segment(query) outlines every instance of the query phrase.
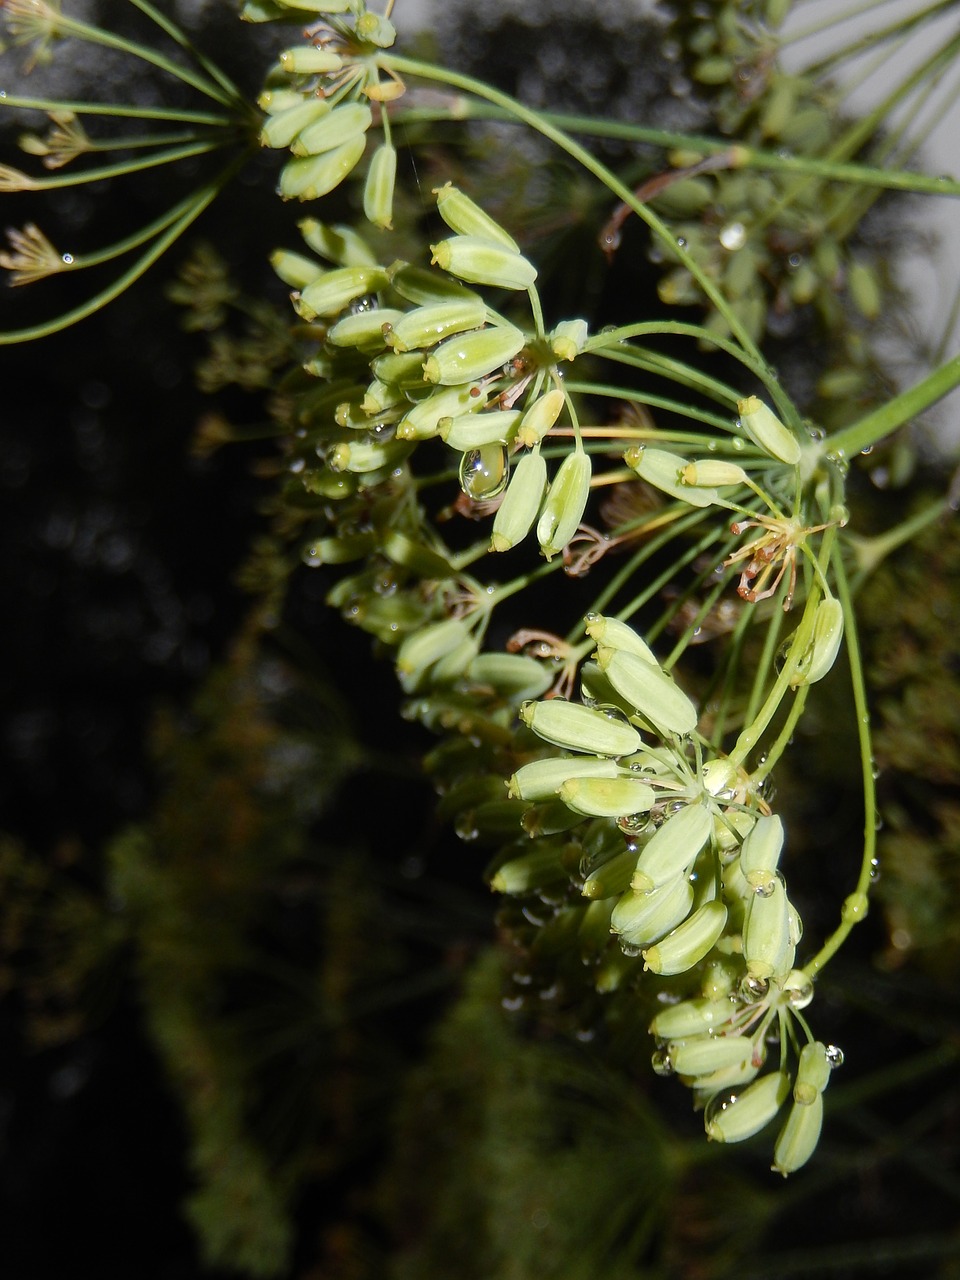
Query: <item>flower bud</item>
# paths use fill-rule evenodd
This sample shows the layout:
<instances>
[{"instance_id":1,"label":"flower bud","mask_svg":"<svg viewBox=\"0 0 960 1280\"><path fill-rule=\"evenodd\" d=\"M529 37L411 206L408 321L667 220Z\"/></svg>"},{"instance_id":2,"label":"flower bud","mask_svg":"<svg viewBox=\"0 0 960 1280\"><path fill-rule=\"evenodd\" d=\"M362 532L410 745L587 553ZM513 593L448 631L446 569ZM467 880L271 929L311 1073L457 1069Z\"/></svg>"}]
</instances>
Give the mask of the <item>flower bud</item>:
<instances>
[{"instance_id":1,"label":"flower bud","mask_svg":"<svg viewBox=\"0 0 960 1280\"><path fill-rule=\"evenodd\" d=\"M653 943L674 929L690 914L694 899L693 887L685 876L679 876L648 894L639 894L631 890L620 897L611 915L611 930L617 933L623 946L640 947Z\"/></svg>"},{"instance_id":2,"label":"flower bud","mask_svg":"<svg viewBox=\"0 0 960 1280\"><path fill-rule=\"evenodd\" d=\"M518 896L566 879L567 874L561 862L556 845L547 841L543 847L535 847L531 851L503 863L490 880L490 888L497 892Z\"/></svg>"},{"instance_id":3,"label":"flower bud","mask_svg":"<svg viewBox=\"0 0 960 1280\"><path fill-rule=\"evenodd\" d=\"M301 290L318 279L324 272L324 268L312 258L285 250L276 250L270 256L270 262L275 272L283 282L293 289Z\"/></svg>"},{"instance_id":4,"label":"flower bud","mask_svg":"<svg viewBox=\"0 0 960 1280\"><path fill-rule=\"evenodd\" d=\"M448 301L436 302L418 307L406 313L394 327L389 337L390 344L397 353L432 346L453 335L480 328L487 323L487 307L478 295L465 291L463 297Z\"/></svg>"},{"instance_id":5,"label":"flower bud","mask_svg":"<svg viewBox=\"0 0 960 1280\"><path fill-rule=\"evenodd\" d=\"M305 319L312 319L318 316L333 316L344 310L352 302L369 293L374 293L386 287L386 274L380 267L351 266L333 269L324 273L321 277L302 291L298 303L298 311Z\"/></svg>"},{"instance_id":6,"label":"flower bud","mask_svg":"<svg viewBox=\"0 0 960 1280\"><path fill-rule=\"evenodd\" d=\"M787 897L782 880L776 875L764 892L754 892L748 903L743 933L743 954L749 974L756 978L765 979L785 974L792 963Z\"/></svg>"},{"instance_id":7,"label":"flower bud","mask_svg":"<svg viewBox=\"0 0 960 1280\"><path fill-rule=\"evenodd\" d=\"M526 339L522 331L511 324L499 324L448 339L435 348L423 365L425 381L447 385L479 379L502 367L520 351Z\"/></svg>"},{"instance_id":8,"label":"flower bud","mask_svg":"<svg viewBox=\"0 0 960 1280\"><path fill-rule=\"evenodd\" d=\"M422 627L403 640L399 648L396 664L400 677L413 677L455 650L470 633L470 628L465 620L457 618L448 618Z\"/></svg>"},{"instance_id":9,"label":"flower bud","mask_svg":"<svg viewBox=\"0 0 960 1280\"><path fill-rule=\"evenodd\" d=\"M362 411L369 416L376 416L396 407L407 403L406 399L398 389L375 378L368 386L361 404Z\"/></svg>"},{"instance_id":10,"label":"flower bud","mask_svg":"<svg viewBox=\"0 0 960 1280\"><path fill-rule=\"evenodd\" d=\"M631 777L602 778L578 776L565 781L559 789L559 798L576 813L588 816L620 817L648 811L654 804L656 797L652 789L637 778Z\"/></svg>"},{"instance_id":11,"label":"flower bud","mask_svg":"<svg viewBox=\"0 0 960 1280\"><path fill-rule=\"evenodd\" d=\"M423 358L421 352L414 352L399 354L390 352L377 357L371 364L371 369L375 377L384 383L405 393L416 394L429 390L423 376ZM478 407L483 403L482 397L476 396Z\"/></svg>"},{"instance_id":12,"label":"flower bud","mask_svg":"<svg viewBox=\"0 0 960 1280\"><path fill-rule=\"evenodd\" d=\"M257 100L257 106L268 115L276 115L291 108L301 106L304 102L304 96L301 91L291 88L269 88L263 90Z\"/></svg>"},{"instance_id":13,"label":"flower bud","mask_svg":"<svg viewBox=\"0 0 960 1280\"><path fill-rule=\"evenodd\" d=\"M588 899L608 899L621 896L628 889L636 858L635 852L630 848L623 848L598 866L594 866L585 879L581 889L582 896ZM611 902L607 920L607 932L612 931L611 914L615 905Z\"/></svg>"},{"instance_id":14,"label":"flower bud","mask_svg":"<svg viewBox=\"0 0 960 1280\"><path fill-rule=\"evenodd\" d=\"M751 889L765 892L777 878L776 873L784 840L783 821L776 815L760 815L742 845L739 858L740 868Z\"/></svg>"},{"instance_id":15,"label":"flower bud","mask_svg":"<svg viewBox=\"0 0 960 1280\"><path fill-rule=\"evenodd\" d=\"M297 156L311 156L330 151L354 140L357 136L365 133L372 123L372 111L365 103L349 102L334 108L327 114L299 132L291 148Z\"/></svg>"},{"instance_id":16,"label":"flower bud","mask_svg":"<svg viewBox=\"0 0 960 1280\"><path fill-rule=\"evenodd\" d=\"M521 415L519 410L494 410L476 414L467 413L442 419L439 424L438 434L452 448L462 452L479 448L497 442L505 444L510 443Z\"/></svg>"},{"instance_id":17,"label":"flower bud","mask_svg":"<svg viewBox=\"0 0 960 1280\"><path fill-rule=\"evenodd\" d=\"M287 148L301 130L315 123L330 113L330 105L324 98L312 97L305 100L299 93L297 105L287 107L270 115L260 131L260 145L278 148Z\"/></svg>"},{"instance_id":18,"label":"flower bud","mask_svg":"<svg viewBox=\"0 0 960 1280\"><path fill-rule=\"evenodd\" d=\"M372 308L367 310L344 316L328 331L327 340L336 346L362 348L374 351L385 349L386 343L384 329L404 313L391 308Z\"/></svg>"},{"instance_id":19,"label":"flower bud","mask_svg":"<svg viewBox=\"0 0 960 1280\"><path fill-rule=\"evenodd\" d=\"M347 13L356 9L356 0L272 0L273 4L288 9L307 12L312 14L321 15L340 13Z\"/></svg>"},{"instance_id":20,"label":"flower bud","mask_svg":"<svg viewBox=\"0 0 960 1280\"><path fill-rule=\"evenodd\" d=\"M734 1096L720 1095L706 1108L704 1119L708 1140L731 1143L746 1140L758 1133L772 1120L788 1097L790 1089L790 1078L783 1071L765 1075Z\"/></svg>"},{"instance_id":21,"label":"flower bud","mask_svg":"<svg viewBox=\"0 0 960 1280\"><path fill-rule=\"evenodd\" d=\"M417 440L429 438L438 434L439 423L455 414L459 415L483 407L484 401L476 383L464 382L437 390L411 407L398 424L396 434L398 439Z\"/></svg>"},{"instance_id":22,"label":"flower bud","mask_svg":"<svg viewBox=\"0 0 960 1280\"><path fill-rule=\"evenodd\" d=\"M362 440L340 443L332 450L329 459L329 466L336 471L345 471L362 474L386 468L393 468L409 455L411 446L403 441L370 442Z\"/></svg>"},{"instance_id":23,"label":"flower bud","mask_svg":"<svg viewBox=\"0 0 960 1280\"><path fill-rule=\"evenodd\" d=\"M531 448L540 443L556 422L564 403L563 392L556 387L538 398L524 411L516 439L521 446Z\"/></svg>"},{"instance_id":24,"label":"flower bud","mask_svg":"<svg viewBox=\"0 0 960 1280\"><path fill-rule=\"evenodd\" d=\"M809 645L790 681L791 687L814 683L820 680L831 670L836 659L843 636L844 624L842 605L836 597L824 597L817 606L814 617L813 632Z\"/></svg>"},{"instance_id":25,"label":"flower bud","mask_svg":"<svg viewBox=\"0 0 960 1280\"><path fill-rule=\"evenodd\" d=\"M583 318L560 322L549 336L552 353L560 360L572 361L583 351L588 337L588 328L587 323Z\"/></svg>"},{"instance_id":26,"label":"flower bud","mask_svg":"<svg viewBox=\"0 0 960 1280\"><path fill-rule=\"evenodd\" d=\"M433 305L437 303L469 300L475 304L482 302L478 294L468 289L461 283L438 271L420 267L398 260L387 269L392 287L400 296L417 307Z\"/></svg>"},{"instance_id":27,"label":"flower bud","mask_svg":"<svg viewBox=\"0 0 960 1280\"><path fill-rule=\"evenodd\" d=\"M519 698L532 699L541 696L550 686L553 681L553 674L547 665L523 654L488 652L479 655L471 665L468 673L470 680L479 685L489 685L502 697L513 701Z\"/></svg>"},{"instance_id":28,"label":"flower bud","mask_svg":"<svg viewBox=\"0 0 960 1280\"><path fill-rule=\"evenodd\" d=\"M716 502L718 498L716 490L712 488L693 486L682 482L681 477L690 463L683 457L661 449L640 446L627 449L624 455L624 462L651 485L693 506L706 507Z\"/></svg>"},{"instance_id":29,"label":"flower bud","mask_svg":"<svg viewBox=\"0 0 960 1280\"><path fill-rule=\"evenodd\" d=\"M640 893L648 893L673 879L686 873L704 846L712 830L712 818L706 808L699 804L690 804L669 815L640 853L632 883L634 890Z\"/></svg>"},{"instance_id":30,"label":"flower bud","mask_svg":"<svg viewBox=\"0 0 960 1280\"><path fill-rule=\"evenodd\" d=\"M307 245L322 257L341 267L378 267L377 259L367 242L352 228L345 225L329 225L312 218L304 218L297 225Z\"/></svg>"},{"instance_id":31,"label":"flower bud","mask_svg":"<svg viewBox=\"0 0 960 1280\"><path fill-rule=\"evenodd\" d=\"M564 548L576 532L582 520L589 494L592 469L589 455L578 447L564 458L550 487L537 526L537 538L543 553L548 560Z\"/></svg>"},{"instance_id":32,"label":"flower bud","mask_svg":"<svg viewBox=\"0 0 960 1280\"><path fill-rule=\"evenodd\" d=\"M806 1043L801 1051L798 1070L793 1092L795 1102L803 1106L810 1106L827 1086L830 1077L831 1067L825 1044L820 1041Z\"/></svg>"},{"instance_id":33,"label":"flower bud","mask_svg":"<svg viewBox=\"0 0 960 1280\"><path fill-rule=\"evenodd\" d=\"M384 16L370 11L360 13L355 24L356 33L360 40L379 48L388 48L393 45L396 39L396 29L390 20Z\"/></svg>"},{"instance_id":34,"label":"flower bud","mask_svg":"<svg viewBox=\"0 0 960 1280\"><path fill-rule=\"evenodd\" d=\"M596 709L558 699L524 703L520 710L521 719L537 736L557 746L598 756L620 757L636 751L642 739L636 729L624 720L613 718Z\"/></svg>"},{"instance_id":35,"label":"flower bud","mask_svg":"<svg viewBox=\"0 0 960 1280\"><path fill-rule=\"evenodd\" d=\"M738 402L739 424L758 447L774 458L790 465L797 465L801 456L800 443L789 429L780 421L769 407L757 397L752 396Z\"/></svg>"},{"instance_id":36,"label":"flower bud","mask_svg":"<svg viewBox=\"0 0 960 1280\"><path fill-rule=\"evenodd\" d=\"M739 1067L745 1056L751 1052L750 1042L744 1037L736 1034L722 1035L704 1035L670 1042L667 1051L670 1061L679 1076L702 1077L721 1070Z\"/></svg>"},{"instance_id":37,"label":"flower bud","mask_svg":"<svg viewBox=\"0 0 960 1280\"><path fill-rule=\"evenodd\" d=\"M437 197L437 207L441 217L452 230L462 235L478 237L502 247L515 254L519 254L519 246L505 230L468 196L448 182L433 192Z\"/></svg>"},{"instance_id":38,"label":"flower bud","mask_svg":"<svg viewBox=\"0 0 960 1280\"><path fill-rule=\"evenodd\" d=\"M731 1018L737 1006L729 999L712 999L704 997L696 997L661 1009L650 1024L649 1031L659 1039L676 1040L714 1032Z\"/></svg>"},{"instance_id":39,"label":"flower bud","mask_svg":"<svg viewBox=\"0 0 960 1280\"><path fill-rule=\"evenodd\" d=\"M721 460L698 460L687 464L680 473L682 485L702 488L719 487L744 484L747 480L747 476L743 468L736 464Z\"/></svg>"},{"instance_id":40,"label":"flower bud","mask_svg":"<svg viewBox=\"0 0 960 1280\"><path fill-rule=\"evenodd\" d=\"M585 617L585 629L588 636L595 641L598 646L632 653L657 666L657 658L647 644L630 625L616 618L590 613Z\"/></svg>"},{"instance_id":41,"label":"flower bud","mask_svg":"<svg viewBox=\"0 0 960 1280\"><path fill-rule=\"evenodd\" d=\"M644 969L662 975L674 975L688 971L707 955L722 934L727 918L727 908L723 903L714 900L704 904L658 943L643 951Z\"/></svg>"},{"instance_id":42,"label":"flower bud","mask_svg":"<svg viewBox=\"0 0 960 1280\"><path fill-rule=\"evenodd\" d=\"M688 735L695 730L698 719L697 709L687 696L661 668L638 654L621 649L611 649L601 646L597 654L597 664L617 691L636 712L661 732Z\"/></svg>"},{"instance_id":43,"label":"flower bud","mask_svg":"<svg viewBox=\"0 0 960 1280\"><path fill-rule=\"evenodd\" d=\"M280 52L279 63L282 71L291 75L329 74L340 69L342 62L341 57L335 53L312 45L302 45Z\"/></svg>"},{"instance_id":44,"label":"flower bud","mask_svg":"<svg viewBox=\"0 0 960 1280\"><path fill-rule=\"evenodd\" d=\"M535 802L554 798L562 784L572 777L616 779L619 772L616 762L609 758L585 758L581 756L565 756L560 758L539 759L522 765L509 780L508 793L512 797Z\"/></svg>"},{"instance_id":45,"label":"flower bud","mask_svg":"<svg viewBox=\"0 0 960 1280\"><path fill-rule=\"evenodd\" d=\"M365 182L363 200L364 214L371 223L382 229L392 229L392 216L397 164L397 152L391 144L385 142L376 148L371 159Z\"/></svg>"},{"instance_id":46,"label":"flower bud","mask_svg":"<svg viewBox=\"0 0 960 1280\"><path fill-rule=\"evenodd\" d=\"M533 264L519 254L474 235L462 235L449 238L431 246L432 262L454 275L468 282L515 290L528 289L536 280L537 272Z\"/></svg>"},{"instance_id":47,"label":"flower bud","mask_svg":"<svg viewBox=\"0 0 960 1280\"><path fill-rule=\"evenodd\" d=\"M283 199L297 198L303 201L316 199L328 193L340 184L358 163L365 149L365 137L361 134L330 151L293 160L287 163L281 171L278 192Z\"/></svg>"},{"instance_id":48,"label":"flower bud","mask_svg":"<svg viewBox=\"0 0 960 1280\"><path fill-rule=\"evenodd\" d=\"M517 545L527 536L540 509L547 480L547 468L546 463L537 447L531 452L523 455L516 464L506 491L494 518L490 549L495 552L504 552Z\"/></svg>"},{"instance_id":49,"label":"flower bud","mask_svg":"<svg viewBox=\"0 0 960 1280\"><path fill-rule=\"evenodd\" d=\"M818 1093L809 1105L793 1104L775 1145L772 1170L786 1176L800 1168L810 1159L818 1143L822 1125L823 1109L822 1094Z\"/></svg>"}]
</instances>

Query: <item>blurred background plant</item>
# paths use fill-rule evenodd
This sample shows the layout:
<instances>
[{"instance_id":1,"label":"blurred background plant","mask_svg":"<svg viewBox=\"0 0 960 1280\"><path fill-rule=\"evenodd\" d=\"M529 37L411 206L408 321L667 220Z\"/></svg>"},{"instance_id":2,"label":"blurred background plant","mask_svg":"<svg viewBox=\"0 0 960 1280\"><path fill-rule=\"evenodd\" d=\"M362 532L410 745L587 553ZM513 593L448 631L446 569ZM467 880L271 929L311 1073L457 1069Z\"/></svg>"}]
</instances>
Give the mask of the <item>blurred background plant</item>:
<instances>
[{"instance_id":1,"label":"blurred background plant","mask_svg":"<svg viewBox=\"0 0 960 1280\"><path fill-rule=\"evenodd\" d=\"M770 1181L768 1138L734 1151L705 1143L684 1091L650 1076L649 1008L597 991L592 970L542 926L561 901L504 900L495 944L478 840L457 848L450 821L470 835L457 789L435 808L417 758L444 779L443 749L400 706L388 664L372 665L325 602L341 570L302 564L328 499L298 478L295 407L314 385L298 368L305 338L266 262L271 247L295 243L291 215L272 198L277 165L249 147L262 68L298 33L302 12L280 34L198 6L178 13L242 89L235 94L201 62L199 74L229 98L227 124L185 122L226 142L239 157L211 180L192 153L170 159L184 183L179 231L228 179L235 185L203 215L204 243L174 249L175 262L108 309L11 357L5 425L7 657L2 913L4 1174L9 1274L51 1274L80 1251L103 1273L498 1277L957 1274L957 947L955 525L948 514L906 545L862 542L855 566L892 556L860 589L860 616L875 708L882 825L876 909L820 983L817 1032L844 1045L848 1065L827 1094L828 1126L818 1160L788 1184ZM926 132L890 113L953 75L953 35L867 119L843 110L843 58L788 73L777 58L780 13L713 3L649 15L563 4L538 11L446 6L421 39L423 52L550 112L607 117L597 151L682 240L803 412L826 428L841 428L887 401L903 371L889 351L925 359L897 281L897 256L913 248L916 195L890 195ZM537 266L544 313L584 316L592 329L684 312L706 328L695 363L706 378L741 386L736 364L707 344L731 325L644 225L565 159L455 87L419 88L407 71L407 93L391 107L400 154L391 238L363 229L377 253L419 261L438 227L428 189L451 178L508 227ZM841 673L833 672L811 698L776 773L778 807L791 835L790 887L810 935L828 934L861 846L855 723ZM943 499L943 474L902 431L856 462L845 484L857 537L881 531ZM83 101L108 81L115 100L193 112L196 87L156 66L157 79L130 70L129 51L70 41L18 91ZM118 198L66 187L41 222L54 244L135 239L171 201L171 184L135 167ZM706 611L664 593L653 598L686 629L726 634L738 616ZM52 309L29 288L5 303L6 328L44 327ZM100 13L125 40L152 41L150 5ZM877 74L885 77L911 29L876 21ZM328 224L356 224L361 193L339 187L321 205ZM68 271L60 271L54 311L88 309ZM30 190L14 192L24 227L42 216ZM916 27L956 15L943 3L917 14ZM691 360L689 342L659 347L660 357ZM131 250L159 248L176 217ZM898 183L907 191L937 190L920 172ZM69 1227L58 1242L43 1227L52 1210ZM392 637L369 612L366 629L386 648ZM797 156L854 171L794 167ZM641 502L655 513L664 501L647 486Z\"/></svg>"}]
</instances>

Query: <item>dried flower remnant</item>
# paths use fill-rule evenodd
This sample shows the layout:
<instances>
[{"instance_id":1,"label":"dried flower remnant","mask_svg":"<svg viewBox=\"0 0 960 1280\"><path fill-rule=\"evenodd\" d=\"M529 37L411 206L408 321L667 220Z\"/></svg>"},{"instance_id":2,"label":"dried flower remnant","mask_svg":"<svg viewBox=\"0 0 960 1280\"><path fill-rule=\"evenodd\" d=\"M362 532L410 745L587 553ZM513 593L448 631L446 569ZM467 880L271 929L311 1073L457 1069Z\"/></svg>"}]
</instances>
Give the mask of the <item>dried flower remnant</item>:
<instances>
[{"instance_id":1,"label":"dried flower remnant","mask_svg":"<svg viewBox=\"0 0 960 1280\"><path fill-rule=\"evenodd\" d=\"M75 264L71 254L60 254L36 225L30 222L21 229L8 228L7 235L11 252L0 252L0 266L11 273L8 283L12 286L28 284L69 269Z\"/></svg>"}]
</instances>

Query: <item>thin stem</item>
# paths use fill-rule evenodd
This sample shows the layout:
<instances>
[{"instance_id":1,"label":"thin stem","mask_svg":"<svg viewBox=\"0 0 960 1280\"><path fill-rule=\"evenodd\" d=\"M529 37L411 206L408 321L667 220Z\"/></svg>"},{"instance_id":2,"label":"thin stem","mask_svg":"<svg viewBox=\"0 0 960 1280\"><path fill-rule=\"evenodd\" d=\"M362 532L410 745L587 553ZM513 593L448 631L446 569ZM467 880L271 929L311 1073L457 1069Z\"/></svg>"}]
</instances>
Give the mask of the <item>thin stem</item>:
<instances>
[{"instance_id":1,"label":"thin stem","mask_svg":"<svg viewBox=\"0 0 960 1280\"><path fill-rule=\"evenodd\" d=\"M99 265L121 256L151 239L173 223L191 208L196 198L196 192L192 192L189 196L182 200L154 221L138 230L127 237L112 244L103 249L80 255L74 255L69 270L73 271Z\"/></svg>"},{"instance_id":2,"label":"thin stem","mask_svg":"<svg viewBox=\"0 0 960 1280\"><path fill-rule=\"evenodd\" d=\"M176 43L195 59L202 69L237 103L246 103L245 97L231 79L210 59L195 47L183 31L146 0L128 0L159 27Z\"/></svg>"},{"instance_id":3,"label":"thin stem","mask_svg":"<svg viewBox=\"0 0 960 1280\"><path fill-rule=\"evenodd\" d=\"M823 439L818 446L820 455L842 459L851 457L872 446L937 402L960 384L960 354L945 363L928 375L913 387L895 397L861 419Z\"/></svg>"},{"instance_id":4,"label":"thin stem","mask_svg":"<svg viewBox=\"0 0 960 1280\"><path fill-rule=\"evenodd\" d=\"M25 184L17 190L31 191L48 190L81 185L125 175L204 154L228 145L228 140L217 139L198 142L166 151L153 156L140 157L93 169L47 177L35 177L24 174Z\"/></svg>"},{"instance_id":5,"label":"thin stem","mask_svg":"<svg viewBox=\"0 0 960 1280\"><path fill-rule=\"evenodd\" d=\"M646 371L660 374L669 380L699 390L721 404L735 408L740 397L737 390L684 363L645 348L623 345L610 349L599 348L593 353L609 360Z\"/></svg>"},{"instance_id":6,"label":"thin stem","mask_svg":"<svg viewBox=\"0 0 960 1280\"><path fill-rule=\"evenodd\" d=\"M922 509L909 518L884 533L871 537L850 536L848 540L854 552L857 572L851 582L851 591L856 594L864 582L888 556L911 540L924 528L951 511L949 498L943 498Z\"/></svg>"},{"instance_id":7,"label":"thin stem","mask_svg":"<svg viewBox=\"0 0 960 1280\"><path fill-rule=\"evenodd\" d=\"M165 120L204 125L232 125L237 122L234 117L209 112L195 111L177 108L147 107L131 105L94 103L90 102L37 98L11 94L0 90L0 106L45 112L68 111L76 115L102 115L126 118Z\"/></svg>"},{"instance_id":8,"label":"thin stem","mask_svg":"<svg viewBox=\"0 0 960 1280\"><path fill-rule=\"evenodd\" d=\"M584 383L570 381L565 384L571 392L599 396L637 403L665 410L729 433L733 431L731 420L704 410L700 410L689 404L612 384ZM633 434L640 438L652 434L662 437L664 433L658 429L651 433L636 428ZM694 437L701 438L706 442L712 441L713 437Z\"/></svg>"}]
</instances>

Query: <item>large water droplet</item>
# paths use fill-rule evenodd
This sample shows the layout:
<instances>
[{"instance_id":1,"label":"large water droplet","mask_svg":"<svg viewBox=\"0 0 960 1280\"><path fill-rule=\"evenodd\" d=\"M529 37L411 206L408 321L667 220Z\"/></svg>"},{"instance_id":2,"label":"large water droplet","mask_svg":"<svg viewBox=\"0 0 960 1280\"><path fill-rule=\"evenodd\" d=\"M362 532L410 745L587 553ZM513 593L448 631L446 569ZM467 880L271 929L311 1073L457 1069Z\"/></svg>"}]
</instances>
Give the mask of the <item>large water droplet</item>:
<instances>
[{"instance_id":1,"label":"large water droplet","mask_svg":"<svg viewBox=\"0 0 960 1280\"><path fill-rule=\"evenodd\" d=\"M654 1072L659 1076L666 1077L672 1075L674 1069L667 1050L658 1050L651 1056L651 1065Z\"/></svg>"},{"instance_id":2,"label":"large water droplet","mask_svg":"<svg viewBox=\"0 0 960 1280\"><path fill-rule=\"evenodd\" d=\"M506 447L498 442L463 453L459 470L460 485L464 493L473 500L482 501L496 497L505 489L509 476L509 461Z\"/></svg>"},{"instance_id":3,"label":"large water droplet","mask_svg":"<svg viewBox=\"0 0 960 1280\"><path fill-rule=\"evenodd\" d=\"M747 239L747 232L743 222L735 221L725 225L719 232L719 240L722 247L728 251L734 252L743 248Z\"/></svg>"},{"instance_id":4,"label":"large water droplet","mask_svg":"<svg viewBox=\"0 0 960 1280\"><path fill-rule=\"evenodd\" d=\"M835 1069L843 1065L844 1061L844 1053L838 1046L831 1044L825 1047L825 1053L826 1059L831 1069Z\"/></svg>"},{"instance_id":5,"label":"large water droplet","mask_svg":"<svg viewBox=\"0 0 960 1280\"><path fill-rule=\"evenodd\" d=\"M739 998L747 1003L753 1003L763 999L767 994L769 987L768 981L748 973L742 980L738 989Z\"/></svg>"}]
</instances>

